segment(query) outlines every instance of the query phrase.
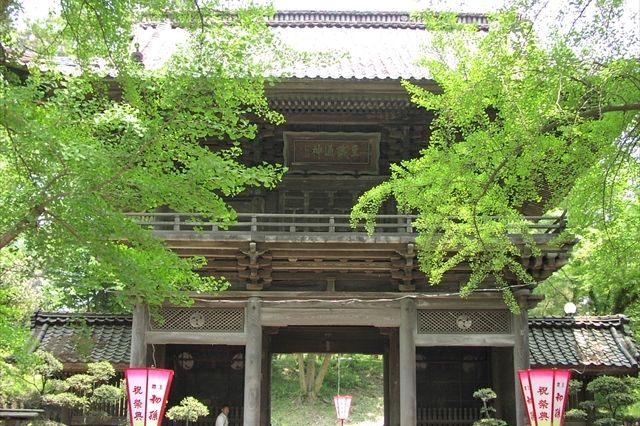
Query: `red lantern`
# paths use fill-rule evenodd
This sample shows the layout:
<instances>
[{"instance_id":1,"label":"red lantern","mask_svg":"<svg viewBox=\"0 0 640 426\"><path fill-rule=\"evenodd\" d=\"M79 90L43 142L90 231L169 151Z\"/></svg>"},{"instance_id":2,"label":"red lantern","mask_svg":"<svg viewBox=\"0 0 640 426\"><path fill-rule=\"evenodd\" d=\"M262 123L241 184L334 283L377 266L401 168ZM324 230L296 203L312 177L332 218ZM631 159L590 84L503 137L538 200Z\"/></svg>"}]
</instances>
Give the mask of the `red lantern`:
<instances>
[{"instance_id":1,"label":"red lantern","mask_svg":"<svg viewBox=\"0 0 640 426\"><path fill-rule=\"evenodd\" d=\"M568 385L570 377L570 370L546 369L537 369L535 370L522 370L518 372L524 401L528 415L530 426L562 426L565 412L568 394Z\"/></svg>"},{"instance_id":2,"label":"red lantern","mask_svg":"<svg viewBox=\"0 0 640 426\"><path fill-rule=\"evenodd\" d=\"M338 395L333 398L336 411L337 417L341 422L342 425L346 419L348 419L350 407L352 399L352 396L348 395Z\"/></svg>"},{"instance_id":3,"label":"red lantern","mask_svg":"<svg viewBox=\"0 0 640 426\"><path fill-rule=\"evenodd\" d=\"M132 426L157 426L161 425L169 391L174 373L173 370L150 368L127 368L125 373L130 421Z\"/></svg>"}]
</instances>

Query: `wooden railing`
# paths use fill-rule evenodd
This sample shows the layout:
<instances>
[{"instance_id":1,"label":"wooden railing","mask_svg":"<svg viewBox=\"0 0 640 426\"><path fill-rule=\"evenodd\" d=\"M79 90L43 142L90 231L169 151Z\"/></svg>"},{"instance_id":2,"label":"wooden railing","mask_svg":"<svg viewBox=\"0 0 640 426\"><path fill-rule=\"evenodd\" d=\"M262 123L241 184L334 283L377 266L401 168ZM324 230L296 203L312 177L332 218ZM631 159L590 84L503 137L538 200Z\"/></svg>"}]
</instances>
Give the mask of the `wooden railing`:
<instances>
[{"instance_id":1,"label":"wooden railing","mask_svg":"<svg viewBox=\"0 0 640 426\"><path fill-rule=\"evenodd\" d=\"M92 403L89 412L92 414L84 413L79 409L75 409L71 411L71 426L87 424L98 424L102 426L111 425L121 425L126 420L127 412L127 403L125 397L123 397L115 403Z\"/></svg>"},{"instance_id":2,"label":"wooden railing","mask_svg":"<svg viewBox=\"0 0 640 426\"><path fill-rule=\"evenodd\" d=\"M417 426L469 426L479 418L479 410L475 408L425 408L419 407L417 410ZM120 403L112 405L101 407L108 416L98 418L94 416L89 416L83 419L81 411L73 411L71 425L80 425L85 423L89 425L115 425L122 424L126 418L126 404L124 398ZM209 416L202 418L195 422L190 422L188 426L213 426L216 417L219 412L219 409L213 409ZM231 407L229 418L229 426L240 426L242 423L242 413L243 407ZM163 426L183 426L185 422L177 421L172 421L164 417ZM51 413L47 418L52 418Z\"/></svg>"},{"instance_id":3,"label":"wooden railing","mask_svg":"<svg viewBox=\"0 0 640 426\"><path fill-rule=\"evenodd\" d=\"M479 419L479 410L474 408L423 408L419 407L417 410L417 426L469 426L473 424L473 422Z\"/></svg>"},{"instance_id":4,"label":"wooden railing","mask_svg":"<svg viewBox=\"0 0 640 426\"><path fill-rule=\"evenodd\" d=\"M317 233L330 234L356 232L362 233L366 232L363 224L358 224L355 228L350 225L350 215L311 214L241 213L237 214L237 222L225 224L207 219L207 215L199 214L175 213L127 213L127 215L140 225L156 231L179 232L198 232L207 233L216 232L239 233L263 233L267 234L282 233ZM413 221L417 218L413 215L380 215L375 218L374 234L385 234L406 235L414 233ZM565 228L565 220L563 216L529 216L525 218L527 227L534 233L557 233Z\"/></svg>"}]
</instances>

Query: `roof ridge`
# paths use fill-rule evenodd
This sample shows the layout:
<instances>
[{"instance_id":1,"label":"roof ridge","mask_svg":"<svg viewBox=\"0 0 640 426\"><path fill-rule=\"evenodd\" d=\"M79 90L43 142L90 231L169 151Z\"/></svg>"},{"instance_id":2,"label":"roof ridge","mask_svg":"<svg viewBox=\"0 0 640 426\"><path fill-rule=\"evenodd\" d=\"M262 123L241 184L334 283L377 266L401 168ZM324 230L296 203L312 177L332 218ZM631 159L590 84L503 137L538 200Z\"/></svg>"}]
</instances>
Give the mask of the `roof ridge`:
<instances>
[{"instance_id":1,"label":"roof ridge","mask_svg":"<svg viewBox=\"0 0 640 426\"><path fill-rule=\"evenodd\" d=\"M609 326L613 325L618 326L623 326L629 323L630 319L626 316L622 314L615 314L613 315L594 315L572 316L555 316L529 317L528 320L529 325L546 325L550 326L557 325L567 326L565 325L582 326L586 325L597 326Z\"/></svg>"},{"instance_id":2,"label":"roof ridge","mask_svg":"<svg viewBox=\"0 0 640 426\"><path fill-rule=\"evenodd\" d=\"M37 311L32 315L31 320L32 327L38 324L53 323L64 324L76 321L85 321L89 323L129 322L132 322L132 314L96 313L85 313L63 312L49 312Z\"/></svg>"},{"instance_id":3,"label":"roof ridge","mask_svg":"<svg viewBox=\"0 0 640 426\"><path fill-rule=\"evenodd\" d=\"M397 11L333 11L311 10L282 10L276 12L268 21L268 25L272 27L296 27L300 28L309 27L356 28L414 29L425 29L424 23L419 19L413 17L411 12ZM487 30L489 22L487 15L483 13L456 12L460 23L477 25L480 30ZM158 21L146 20L137 24L143 28L155 28L159 25L170 25L172 29L179 27L170 20Z\"/></svg>"},{"instance_id":4,"label":"roof ridge","mask_svg":"<svg viewBox=\"0 0 640 426\"><path fill-rule=\"evenodd\" d=\"M269 25L273 27L303 27L314 26L348 28L386 28L409 29L425 29L424 24L418 19L412 17L410 12L388 11L328 11L306 10L286 10L277 12L269 21ZM486 14L476 13L463 13L458 13L458 19L461 23L478 25L482 29L488 28L488 19Z\"/></svg>"}]
</instances>

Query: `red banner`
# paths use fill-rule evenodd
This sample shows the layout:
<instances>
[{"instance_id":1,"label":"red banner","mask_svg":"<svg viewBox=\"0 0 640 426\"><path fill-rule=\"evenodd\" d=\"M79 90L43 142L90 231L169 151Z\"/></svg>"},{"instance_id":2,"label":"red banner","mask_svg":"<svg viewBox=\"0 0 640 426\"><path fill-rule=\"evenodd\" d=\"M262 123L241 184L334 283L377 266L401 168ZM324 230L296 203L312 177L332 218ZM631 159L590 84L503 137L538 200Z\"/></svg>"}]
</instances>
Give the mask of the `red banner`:
<instances>
[{"instance_id":1,"label":"red banner","mask_svg":"<svg viewBox=\"0 0 640 426\"><path fill-rule=\"evenodd\" d=\"M150 368L127 368L125 373L130 421L132 426L157 426L161 425L166 405L168 394L174 373L173 370Z\"/></svg>"},{"instance_id":2,"label":"red banner","mask_svg":"<svg viewBox=\"0 0 640 426\"><path fill-rule=\"evenodd\" d=\"M568 395L568 385L570 377L570 370L544 369L539 369L537 370L522 370L518 372L525 406L528 414L529 422L531 426L563 426L564 416Z\"/></svg>"}]
</instances>

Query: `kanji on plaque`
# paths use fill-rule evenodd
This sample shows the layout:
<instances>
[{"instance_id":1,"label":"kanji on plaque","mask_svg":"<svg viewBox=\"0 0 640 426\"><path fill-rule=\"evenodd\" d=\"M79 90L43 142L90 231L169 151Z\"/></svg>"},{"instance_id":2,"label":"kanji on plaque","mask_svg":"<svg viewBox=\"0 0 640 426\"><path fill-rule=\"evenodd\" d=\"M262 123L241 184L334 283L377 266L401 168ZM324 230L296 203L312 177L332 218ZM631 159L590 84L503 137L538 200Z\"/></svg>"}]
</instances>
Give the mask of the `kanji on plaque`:
<instances>
[{"instance_id":1,"label":"kanji on plaque","mask_svg":"<svg viewBox=\"0 0 640 426\"><path fill-rule=\"evenodd\" d=\"M546 369L539 369L535 370L524 370L517 372L520 380L523 397L531 426L562 426L568 391L568 385L570 374L569 370Z\"/></svg>"},{"instance_id":2,"label":"kanji on plaque","mask_svg":"<svg viewBox=\"0 0 640 426\"><path fill-rule=\"evenodd\" d=\"M166 404L167 398L174 372L171 370L151 368L130 368L125 370L125 377L126 381L130 420L132 426L158 426L161 424Z\"/></svg>"}]
</instances>

